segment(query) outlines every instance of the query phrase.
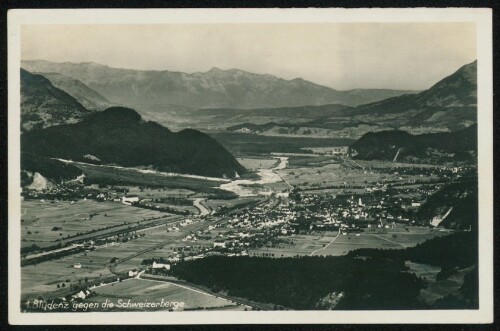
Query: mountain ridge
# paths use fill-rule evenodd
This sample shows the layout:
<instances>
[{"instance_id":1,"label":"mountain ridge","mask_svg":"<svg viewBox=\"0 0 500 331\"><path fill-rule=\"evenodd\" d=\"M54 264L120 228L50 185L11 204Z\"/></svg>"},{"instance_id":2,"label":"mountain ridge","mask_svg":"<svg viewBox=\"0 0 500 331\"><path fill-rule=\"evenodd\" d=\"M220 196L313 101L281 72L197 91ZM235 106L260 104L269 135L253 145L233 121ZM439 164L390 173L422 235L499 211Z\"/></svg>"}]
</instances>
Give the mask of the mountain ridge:
<instances>
[{"instance_id":1,"label":"mountain ridge","mask_svg":"<svg viewBox=\"0 0 500 331\"><path fill-rule=\"evenodd\" d=\"M50 157L87 162L86 155L91 155L105 164L116 164L128 167L142 166L149 167L162 171L183 173L215 177L233 177L245 173L246 169L221 145L211 137L196 130L188 129L177 132L173 132L155 122L145 121L135 110L121 107L114 107L88 116L80 122L72 124L64 124L43 129L33 130L23 134L22 139L23 152L35 154L45 157Z\"/></svg>"},{"instance_id":2,"label":"mountain ridge","mask_svg":"<svg viewBox=\"0 0 500 331\"><path fill-rule=\"evenodd\" d=\"M364 90L340 91L299 78L288 80L268 74L257 74L238 69L223 70L215 67L206 72L187 73L170 71L121 69L93 63L53 63L46 60L22 61L22 67L28 70L40 72L57 72L81 81L88 86L113 102L133 106L168 103L196 108L240 108L244 109L278 107L317 105L336 103L352 106L384 99L388 97L415 92L407 90L368 89Z\"/></svg>"},{"instance_id":3,"label":"mountain ridge","mask_svg":"<svg viewBox=\"0 0 500 331\"><path fill-rule=\"evenodd\" d=\"M40 128L67 123L74 123L79 121L86 116L93 113L84 107L72 96L66 92L54 86L48 79L41 75L31 73L23 69L20 70L21 86L21 120L22 130L27 131L36 128Z\"/></svg>"}]
</instances>

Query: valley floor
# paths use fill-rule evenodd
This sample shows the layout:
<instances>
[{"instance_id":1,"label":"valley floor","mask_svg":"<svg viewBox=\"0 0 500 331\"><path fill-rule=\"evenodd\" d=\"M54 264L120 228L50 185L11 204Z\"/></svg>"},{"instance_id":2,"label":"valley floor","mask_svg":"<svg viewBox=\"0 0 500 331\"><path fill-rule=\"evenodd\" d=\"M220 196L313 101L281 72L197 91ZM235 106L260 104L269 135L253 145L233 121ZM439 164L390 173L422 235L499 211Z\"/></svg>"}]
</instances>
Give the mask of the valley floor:
<instances>
[{"instance_id":1,"label":"valley floor","mask_svg":"<svg viewBox=\"0 0 500 331\"><path fill-rule=\"evenodd\" d=\"M343 256L355 250L371 248L402 250L422 243L429 239L446 236L456 231L443 228L436 228L414 221L415 212L428 196L453 179L452 171L443 166L427 165L418 166L380 161L354 161L342 156L289 153L283 154L242 155L240 162L259 175L259 179L240 179L218 182L209 178L186 177L190 185L176 185L177 177L141 170L141 178L136 177L137 170L113 168L113 177L135 177L136 185L118 183L92 187L102 193L105 201L90 199L59 200L47 199L42 191L22 202L22 246L24 250L21 277L23 301L67 297L87 288L93 294L83 301L90 303L116 302L111 310L129 310L117 306L117 300L185 302L183 310L198 309L248 310L272 308L229 296L222 291L196 289L196 284L177 285L169 281L169 272L152 269L152 261L163 261L173 267L180 261L193 261L211 256L237 256L280 258L304 256ZM428 289L422 291L422 301L431 303L457 289L467 269L445 290L443 284L431 280L440 270L409 263L410 272L431 277ZM119 201L108 201L125 194L119 192L133 192L150 206L127 205ZM225 199L197 189L200 185L232 192L238 198ZM78 164L92 176L97 169L111 170L97 166ZM163 187L148 187L160 176ZM170 188L168 182L170 176L176 180ZM151 310L168 310L173 307L158 307ZM144 310L134 305L133 310ZM161 277L155 280L146 277Z\"/></svg>"}]
</instances>

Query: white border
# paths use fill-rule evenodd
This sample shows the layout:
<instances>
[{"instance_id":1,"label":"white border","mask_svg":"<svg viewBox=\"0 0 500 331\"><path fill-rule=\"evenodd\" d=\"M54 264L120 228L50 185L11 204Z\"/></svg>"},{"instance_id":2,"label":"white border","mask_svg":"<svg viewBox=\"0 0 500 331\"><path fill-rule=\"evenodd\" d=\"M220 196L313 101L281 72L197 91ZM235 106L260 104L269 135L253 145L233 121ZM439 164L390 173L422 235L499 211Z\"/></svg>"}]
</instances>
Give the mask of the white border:
<instances>
[{"instance_id":1,"label":"white border","mask_svg":"<svg viewBox=\"0 0 500 331\"><path fill-rule=\"evenodd\" d=\"M379 323L493 323L493 118L492 95L492 9L447 8L441 9L417 8L413 9L312 9L76 9L8 10L8 141L9 197L8 201L9 215L9 257L8 261L9 285L9 322L16 325L81 324L257 324L270 323L274 324ZM20 216L20 122L20 37L21 25L32 24L138 24L199 23L307 23L388 22L475 22L477 27L478 89L479 201L479 280L479 310L376 311L257 311L237 312L233 311L152 313L147 312L101 313L20 313L19 306L21 289L20 280Z\"/></svg>"}]
</instances>

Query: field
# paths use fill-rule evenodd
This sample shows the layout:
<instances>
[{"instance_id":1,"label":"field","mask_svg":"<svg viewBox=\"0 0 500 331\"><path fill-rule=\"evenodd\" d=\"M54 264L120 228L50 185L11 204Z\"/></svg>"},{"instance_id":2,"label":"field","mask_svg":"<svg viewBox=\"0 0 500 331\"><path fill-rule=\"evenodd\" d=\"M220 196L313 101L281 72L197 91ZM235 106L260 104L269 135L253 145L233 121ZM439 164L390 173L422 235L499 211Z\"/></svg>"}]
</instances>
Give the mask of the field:
<instances>
[{"instance_id":1,"label":"field","mask_svg":"<svg viewBox=\"0 0 500 331\"><path fill-rule=\"evenodd\" d=\"M241 197L239 198L228 200L219 200L213 199L207 200L205 201L205 205L215 210L219 207L224 207L222 206L231 207L241 204L249 203L257 200L260 198L252 197Z\"/></svg>"},{"instance_id":2,"label":"field","mask_svg":"<svg viewBox=\"0 0 500 331\"><path fill-rule=\"evenodd\" d=\"M425 227L408 227L408 232L401 226L397 226L393 229L367 229L358 235L354 234L340 235L336 232L328 231L311 234L301 234L290 237L282 237L285 242L273 248L265 247L249 250L250 255L274 254L274 257L290 257L298 255L331 255L336 256L343 255L353 250L363 248L394 249L400 249L408 247L412 247L429 239L438 236L449 234L449 231L432 230ZM291 240L293 244L285 243Z\"/></svg>"},{"instance_id":3,"label":"field","mask_svg":"<svg viewBox=\"0 0 500 331\"><path fill-rule=\"evenodd\" d=\"M416 164L410 163L392 162L380 160L369 160L371 161L363 160L356 160L356 164L357 163L362 166L367 168L372 167L379 168L377 167L384 168L384 167L391 168L396 168L407 167L414 168L412 167L427 168L431 168L442 167L442 165L426 164L422 163Z\"/></svg>"},{"instance_id":4,"label":"field","mask_svg":"<svg viewBox=\"0 0 500 331\"><path fill-rule=\"evenodd\" d=\"M86 277L90 282L94 279L111 276L114 276L103 263L94 262L92 266L83 264L81 269L73 269L73 262L82 261L84 254L81 254L68 256L61 259L48 261L35 265L22 266L21 271L21 285L22 291L21 296L23 300L27 298L37 298L40 294L43 298L50 293L57 290L57 284L64 283L68 286L72 284L84 282Z\"/></svg>"},{"instance_id":5,"label":"field","mask_svg":"<svg viewBox=\"0 0 500 331\"><path fill-rule=\"evenodd\" d=\"M337 159L331 156L313 155L308 156L302 155L293 156L293 155L289 157L289 161L288 168L294 168L303 167L310 166L308 167L316 166L320 166L320 167L325 165L334 163L338 163Z\"/></svg>"},{"instance_id":6,"label":"field","mask_svg":"<svg viewBox=\"0 0 500 331\"><path fill-rule=\"evenodd\" d=\"M275 136L266 136L251 134L227 132L206 132L220 143L234 155L240 157L252 155L253 156L274 153L304 153L303 147L320 147L343 146L350 145L353 141L352 139L334 138L281 137Z\"/></svg>"},{"instance_id":7,"label":"field","mask_svg":"<svg viewBox=\"0 0 500 331\"><path fill-rule=\"evenodd\" d=\"M113 258L122 259L140 251L144 250L174 238L190 232L192 228L200 223L195 223L185 227L181 227L179 231L168 231L168 226L163 225L138 231L138 233L144 233L145 236L122 243L109 243L108 245L99 247L95 250L76 254L63 257L59 259L43 262L36 265L31 265L23 266L21 270L22 286L23 295L29 295L48 292L56 290L56 284L68 280L72 283L76 283L82 281L87 277L89 281L103 277L112 275L106 265ZM158 256L167 256L173 253L173 244L166 244L163 248L161 247L154 251L145 253L120 264L116 268L118 272L139 268L143 259ZM81 263L81 269L72 268L75 263Z\"/></svg>"},{"instance_id":8,"label":"field","mask_svg":"<svg viewBox=\"0 0 500 331\"><path fill-rule=\"evenodd\" d=\"M199 178L192 178L180 176L166 176L154 173L144 173L131 169L109 167L80 163L74 163L74 165L81 169L85 174L87 179L91 182L118 185L138 185L152 187L160 187L177 188L191 190L199 192L217 192L216 188L221 182L213 180L207 180Z\"/></svg>"},{"instance_id":9,"label":"field","mask_svg":"<svg viewBox=\"0 0 500 331\"><path fill-rule=\"evenodd\" d=\"M414 181L422 181L423 178L418 175L409 175L393 173L380 173L375 170L355 168L352 163L345 162L342 160L329 157L310 157L290 158L290 167L279 171L279 173L289 184L299 186L302 190L313 191L317 193L338 193L347 190L351 192L360 193L366 192L366 187L373 185L390 182L396 182L400 185L405 184L410 187ZM371 166L391 168L392 162L370 162ZM436 180L436 176L429 175L425 177L426 181ZM368 164L363 164L363 166L368 166Z\"/></svg>"},{"instance_id":10,"label":"field","mask_svg":"<svg viewBox=\"0 0 500 331\"><path fill-rule=\"evenodd\" d=\"M183 303L183 305L177 305L177 309L172 308L172 310L212 309L226 307L239 308L236 304L226 299L217 297L202 291L181 285L160 281L145 279L128 279L124 281L102 286L94 289L98 296L88 299L89 302L96 302L101 304L107 300L117 304L121 298L122 302L126 302L130 299L131 303L146 302L169 302L175 305L178 303ZM172 307L134 308L119 308L115 307L103 311L149 311L168 310Z\"/></svg>"},{"instance_id":11,"label":"field","mask_svg":"<svg viewBox=\"0 0 500 331\"><path fill-rule=\"evenodd\" d=\"M179 188L180 189L168 188L150 188L146 187L142 188L137 186L126 186L129 194L138 195L141 199L150 198L188 198L194 195L196 193L190 190Z\"/></svg>"},{"instance_id":12,"label":"field","mask_svg":"<svg viewBox=\"0 0 500 331\"><path fill-rule=\"evenodd\" d=\"M35 244L41 247L55 245L57 239L61 239L67 236L72 236L81 233L87 232L93 229L97 229L124 224L128 224L151 218L166 217L170 215L166 213L157 211L133 207L117 202L98 202L90 200L81 200L73 203L66 201L61 201L57 202L51 201L43 202L30 200L22 202L22 221L21 234L23 247Z\"/></svg>"}]
</instances>

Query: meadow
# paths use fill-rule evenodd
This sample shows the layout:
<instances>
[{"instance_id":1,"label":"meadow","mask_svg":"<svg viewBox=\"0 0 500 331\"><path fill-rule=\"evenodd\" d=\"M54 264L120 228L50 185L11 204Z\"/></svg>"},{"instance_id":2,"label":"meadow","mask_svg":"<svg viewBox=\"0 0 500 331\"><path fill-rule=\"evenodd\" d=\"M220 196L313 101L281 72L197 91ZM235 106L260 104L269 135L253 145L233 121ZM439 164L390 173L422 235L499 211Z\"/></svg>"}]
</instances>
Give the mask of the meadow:
<instances>
[{"instance_id":1,"label":"meadow","mask_svg":"<svg viewBox=\"0 0 500 331\"><path fill-rule=\"evenodd\" d=\"M170 214L162 212L134 207L123 204L120 202L98 202L91 200L81 200L73 203L68 201L47 201L43 202L39 201L30 200L22 202L22 218L21 229L22 247L29 246L35 244L41 247L49 246L57 244L56 240L61 239L67 236L73 236L79 233L84 233L94 229L96 230L108 227L112 227L124 224L128 224L151 218L168 217Z\"/></svg>"},{"instance_id":2,"label":"meadow","mask_svg":"<svg viewBox=\"0 0 500 331\"><path fill-rule=\"evenodd\" d=\"M210 199L205 201L206 206L210 207L212 210L216 210L219 207L226 207L230 208L239 205L253 202L260 199L257 197L239 197L239 198L228 200L214 199Z\"/></svg>"},{"instance_id":3,"label":"meadow","mask_svg":"<svg viewBox=\"0 0 500 331\"><path fill-rule=\"evenodd\" d=\"M395 249L402 249L408 247L412 247L434 237L448 235L450 231L443 231L435 230L424 227L405 227L409 230L407 232L403 226L396 225L395 229L365 229L359 236L355 234L337 235L337 232L329 231L319 232L315 232L311 234L301 234L290 237L281 237L286 240L292 240L294 244L282 243L273 248L263 247L249 250L250 255L262 256L262 254L270 254L274 257L292 257L298 255L303 256L312 254L316 256L322 255L327 256L337 256L344 255L351 251L362 248Z\"/></svg>"},{"instance_id":4,"label":"meadow","mask_svg":"<svg viewBox=\"0 0 500 331\"><path fill-rule=\"evenodd\" d=\"M176 309L171 306L145 308L121 307L115 307L107 309L101 309L98 311L157 311L162 310L167 311L171 308L171 310L176 311L200 309L211 309L231 306L234 308L239 308L235 303L226 299L214 296L208 293L182 285L155 280L147 279L128 279L124 281L105 285L92 290L99 295L86 300L90 302L104 303L107 300L117 304L119 301L126 302L130 299L130 303L147 302L153 303L166 302L170 302Z\"/></svg>"},{"instance_id":5,"label":"meadow","mask_svg":"<svg viewBox=\"0 0 500 331\"><path fill-rule=\"evenodd\" d=\"M109 184L113 185L140 186L169 188L190 190L198 192L213 193L219 191L215 188L220 185L220 181L186 177L182 176L166 176L155 173L146 173L140 172L134 169L117 168L80 163L74 163L74 165L81 169L85 173L87 181L91 183Z\"/></svg>"},{"instance_id":6,"label":"meadow","mask_svg":"<svg viewBox=\"0 0 500 331\"><path fill-rule=\"evenodd\" d=\"M126 272L130 270L140 268L143 259L158 256L167 257L173 253L173 242L181 242L177 237L187 234L200 223L195 223L182 228L178 231L168 231L168 228L180 221L136 231L146 235L126 242L111 242L104 246L97 247L97 249L63 257L59 259L47 261L34 265L29 265L21 267L22 295L27 296L55 291L58 283L79 283L86 278L91 282L100 278L112 275L107 266L112 258L123 259L140 251L147 249L164 242L173 241L154 250L143 254L119 264L116 268L116 272ZM77 269L72 266L76 263L81 263L81 268Z\"/></svg>"},{"instance_id":7,"label":"meadow","mask_svg":"<svg viewBox=\"0 0 500 331\"><path fill-rule=\"evenodd\" d=\"M239 157L248 156L259 156L264 154L277 153L304 153L303 147L321 147L344 146L349 145L355 140L340 138L319 138L268 136L250 134L219 131L213 132L206 132L227 149L234 155Z\"/></svg>"},{"instance_id":8,"label":"meadow","mask_svg":"<svg viewBox=\"0 0 500 331\"><path fill-rule=\"evenodd\" d=\"M418 174L399 174L396 169L391 173L383 173L369 169L368 164L364 163L366 169L356 168L350 163L346 163L338 159L325 157L311 158L302 158L290 158L290 167L279 171L279 174L291 185L300 187L302 190L313 191L316 193L339 193L348 190L349 192L360 193L366 192L366 187L370 185L378 185L386 183L398 184L398 187L411 187L415 181L422 181L422 177ZM371 166L384 167L392 169L390 162L380 162L376 163L372 162ZM425 180L430 181L436 180L438 176L426 175Z\"/></svg>"},{"instance_id":9,"label":"meadow","mask_svg":"<svg viewBox=\"0 0 500 331\"><path fill-rule=\"evenodd\" d=\"M130 186L122 186L127 189L129 194L138 195L141 199L150 198L183 198L187 199L195 194L195 192L187 189L177 188L154 188L150 187ZM120 186L116 187L120 189Z\"/></svg>"}]
</instances>

